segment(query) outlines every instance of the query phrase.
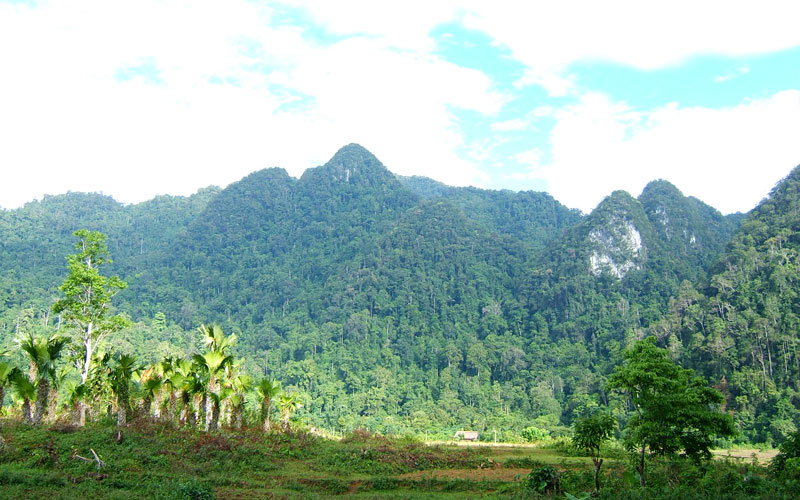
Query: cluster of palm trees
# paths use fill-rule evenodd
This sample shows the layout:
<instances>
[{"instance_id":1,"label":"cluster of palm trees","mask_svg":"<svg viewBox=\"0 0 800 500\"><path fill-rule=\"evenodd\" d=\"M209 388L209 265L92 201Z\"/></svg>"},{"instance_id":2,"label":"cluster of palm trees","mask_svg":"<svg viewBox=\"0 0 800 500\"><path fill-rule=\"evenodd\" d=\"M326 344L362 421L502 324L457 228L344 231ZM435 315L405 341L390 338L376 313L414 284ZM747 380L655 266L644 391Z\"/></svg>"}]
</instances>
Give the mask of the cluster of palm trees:
<instances>
[{"instance_id":1,"label":"cluster of palm trees","mask_svg":"<svg viewBox=\"0 0 800 500\"><path fill-rule=\"evenodd\" d=\"M13 397L19 403L21 417L24 422L35 425L40 425L46 414L53 414L57 406L59 382L65 377L63 371L57 370L57 363L64 353L69 341L66 337L55 335L48 337L42 336L38 337L30 333L17 337L17 343L20 349L30 361L27 373L8 362L0 361L0 405L2 405L7 387L11 388Z\"/></svg>"},{"instance_id":2,"label":"cluster of palm trees","mask_svg":"<svg viewBox=\"0 0 800 500\"><path fill-rule=\"evenodd\" d=\"M167 357L149 366L140 366L134 356L126 354L113 355L107 352L95 357L91 374L83 385L70 376L70 366L58 366L60 360L66 357L69 339L61 336L39 337L27 333L16 340L30 364L27 373L8 362L0 361L0 412L6 389L10 387L13 402L8 412L18 414L25 423L40 425L43 420L70 419L76 425L85 425L85 412L78 411L82 403L87 406L94 417L106 412L117 417L118 439L122 438L122 429L131 418L167 422L177 426L216 431L221 425L239 430L245 423L247 394L256 394L260 404L260 411L252 412L260 417L260 424L266 432L271 431L271 416L276 402L280 412L283 429L288 429L291 415L301 406L297 394L282 392L280 383L270 378L263 378L257 382L241 370L241 363L231 355L231 348L236 342L236 335L226 335L218 325L203 325L197 329L202 336L205 350L187 359ZM63 388L62 406L58 404L58 388Z\"/></svg>"}]
</instances>

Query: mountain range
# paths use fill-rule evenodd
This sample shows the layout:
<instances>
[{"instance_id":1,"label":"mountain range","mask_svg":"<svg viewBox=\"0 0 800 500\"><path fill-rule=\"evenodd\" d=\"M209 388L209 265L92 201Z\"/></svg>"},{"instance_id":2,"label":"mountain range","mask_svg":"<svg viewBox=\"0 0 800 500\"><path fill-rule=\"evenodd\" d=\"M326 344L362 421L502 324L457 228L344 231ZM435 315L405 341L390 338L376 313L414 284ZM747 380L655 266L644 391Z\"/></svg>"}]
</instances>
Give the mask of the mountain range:
<instances>
[{"instance_id":1,"label":"mountain range","mask_svg":"<svg viewBox=\"0 0 800 500\"><path fill-rule=\"evenodd\" d=\"M134 326L118 335L114 348L132 350L144 361L169 353L189 353L195 347L193 330L202 323L217 322L240 337L237 353L252 372L269 373L304 394L306 419L329 428L360 427L383 431L468 428L511 432L533 424L555 434L597 405L620 404L618 396L605 390L605 379L632 341L651 334L682 364L702 374L726 395L726 410L734 415L743 442L778 442L796 428L800 415L800 307L797 299L800 237L800 168L796 168L749 214L724 215L696 198L687 197L666 180L651 181L637 199L622 190L613 192L588 215L569 209L545 193L500 191L451 187L426 178L395 176L363 147L351 143L337 152L330 161L295 178L278 168L257 171L223 189L209 186L188 197L161 196L137 205L123 205L104 195L76 193L52 196L0 214L0 347L10 344L21 323L40 329L56 328L57 320L48 312L66 272L64 256L72 252L74 229L85 228L106 233L113 261L103 272L117 274L131 285L114 299L116 308L132 317Z\"/></svg>"}]
</instances>

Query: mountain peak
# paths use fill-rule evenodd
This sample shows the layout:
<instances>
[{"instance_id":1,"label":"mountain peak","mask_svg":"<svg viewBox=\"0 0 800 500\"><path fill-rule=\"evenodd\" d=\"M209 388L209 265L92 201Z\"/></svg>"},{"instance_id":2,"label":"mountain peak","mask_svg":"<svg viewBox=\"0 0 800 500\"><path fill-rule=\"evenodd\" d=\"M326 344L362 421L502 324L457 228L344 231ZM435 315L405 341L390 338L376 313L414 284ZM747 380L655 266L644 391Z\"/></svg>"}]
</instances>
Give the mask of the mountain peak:
<instances>
[{"instance_id":1,"label":"mountain peak","mask_svg":"<svg viewBox=\"0 0 800 500\"><path fill-rule=\"evenodd\" d=\"M301 178L306 181L314 178L318 182L323 179L328 183L364 184L376 186L390 184L390 185L399 184L392 173L367 149L355 143L351 143L339 149L331 159L323 166L307 170Z\"/></svg>"},{"instance_id":2,"label":"mountain peak","mask_svg":"<svg viewBox=\"0 0 800 500\"><path fill-rule=\"evenodd\" d=\"M663 179L658 179L650 182L646 185L639 198L640 201L651 198L657 195L678 197L683 198L683 194L675 185L668 181Z\"/></svg>"},{"instance_id":3,"label":"mountain peak","mask_svg":"<svg viewBox=\"0 0 800 500\"><path fill-rule=\"evenodd\" d=\"M359 163L357 164L372 162L380 163L378 159L369 151L361 145L355 143L351 143L344 146L338 150L328 163Z\"/></svg>"}]
</instances>

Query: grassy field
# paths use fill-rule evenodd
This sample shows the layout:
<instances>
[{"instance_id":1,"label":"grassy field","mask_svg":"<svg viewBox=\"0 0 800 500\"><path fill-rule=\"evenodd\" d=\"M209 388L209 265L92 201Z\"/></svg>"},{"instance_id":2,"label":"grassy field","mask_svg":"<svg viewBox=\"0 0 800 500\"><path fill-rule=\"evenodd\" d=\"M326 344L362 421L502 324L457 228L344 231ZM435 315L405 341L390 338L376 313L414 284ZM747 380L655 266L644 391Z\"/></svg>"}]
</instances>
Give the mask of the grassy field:
<instances>
[{"instance_id":1,"label":"grassy field","mask_svg":"<svg viewBox=\"0 0 800 500\"><path fill-rule=\"evenodd\" d=\"M430 445L408 439L391 439L357 432L339 441L323 439L310 434L274 432L266 435L257 429L247 429L235 434L221 433L211 435L195 431L177 430L157 424L138 424L126 429L123 443L116 443L114 425L100 423L78 430L70 427L34 428L7 423L2 432L7 446L0 453L0 498L111 499L149 498L158 499L239 499L262 498L299 499L328 498L531 498L532 492L527 489L527 476L531 469L552 465L563 474L565 487L577 495L591 490L592 464L590 458L575 456L554 449L520 446L438 444ZM610 481L617 481L619 489L624 487L626 463L622 458L607 458L603 468ZM99 465L93 453L103 462Z\"/></svg>"}]
</instances>

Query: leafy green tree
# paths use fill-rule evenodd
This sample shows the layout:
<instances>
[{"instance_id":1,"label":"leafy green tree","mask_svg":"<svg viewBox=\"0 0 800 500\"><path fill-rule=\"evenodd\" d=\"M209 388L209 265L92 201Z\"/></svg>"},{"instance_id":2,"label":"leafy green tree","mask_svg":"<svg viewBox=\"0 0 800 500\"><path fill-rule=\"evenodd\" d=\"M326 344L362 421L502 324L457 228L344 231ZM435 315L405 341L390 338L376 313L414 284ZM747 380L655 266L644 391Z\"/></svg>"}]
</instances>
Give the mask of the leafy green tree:
<instances>
[{"instance_id":1,"label":"leafy green tree","mask_svg":"<svg viewBox=\"0 0 800 500\"><path fill-rule=\"evenodd\" d=\"M110 311L111 299L128 285L116 276L107 277L100 274L99 267L105 263L111 263L105 241L107 237L101 233L80 229L73 234L79 239L75 246L78 252L67 257L69 274L59 288L65 296L53 305L53 311L58 314L78 331L77 339L80 345L79 356L77 362L82 384L87 382L92 366L93 355L99 343L108 335L121 329L128 323L122 315L112 315ZM85 422L85 403L80 403L80 426Z\"/></svg>"},{"instance_id":2,"label":"leafy green tree","mask_svg":"<svg viewBox=\"0 0 800 500\"><path fill-rule=\"evenodd\" d=\"M260 411L262 425L265 432L269 432L271 428L270 420L271 406L273 399L281 392L281 387L279 382L269 378L262 378L256 387L256 390L261 399L261 413Z\"/></svg>"},{"instance_id":3,"label":"leafy green tree","mask_svg":"<svg viewBox=\"0 0 800 500\"><path fill-rule=\"evenodd\" d=\"M714 436L732 436L735 432L732 419L729 415L721 413L717 408L724 400L720 392L708 386L703 378L694 376L694 371L679 367L669 358L668 351L657 347L654 338L648 337L636 343L624 353L624 363L617 367L609 379L608 388L623 391L636 412L628 422L626 442L629 448L639 450L638 470L641 484L644 485L645 453L647 449L654 455L673 455L682 450L684 454L696 460L709 459Z\"/></svg>"},{"instance_id":4,"label":"leafy green tree","mask_svg":"<svg viewBox=\"0 0 800 500\"><path fill-rule=\"evenodd\" d=\"M574 425L574 431L572 439L573 446L584 451L591 457L595 467L594 479L595 483L595 495L599 492L600 485L599 478L600 469L604 461L600 456L600 449L602 445L612 437L617 424L616 419L611 415L607 413L599 413L594 415L577 419Z\"/></svg>"},{"instance_id":5,"label":"leafy green tree","mask_svg":"<svg viewBox=\"0 0 800 500\"><path fill-rule=\"evenodd\" d=\"M786 469L789 461L794 461L796 466L800 469L800 431L796 431L783 441L779 447L779 453L775 456L770 465L773 472L780 474Z\"/></svg>"},{"instance_id":6,"label":"leafy green tree","mask_svg":"<svg viewBox=\"0 0 800 500\"><path fill-rule=\"evenodd\" d=\"M550 433L546 430L535 426L528 426L521 431L521 436L527 441L532 443L538 441L545 439L550 437Z\"/></svg>"}]
</instances>

